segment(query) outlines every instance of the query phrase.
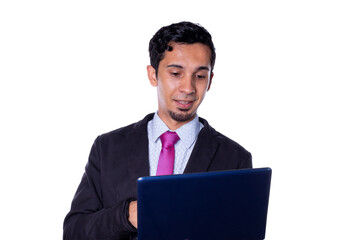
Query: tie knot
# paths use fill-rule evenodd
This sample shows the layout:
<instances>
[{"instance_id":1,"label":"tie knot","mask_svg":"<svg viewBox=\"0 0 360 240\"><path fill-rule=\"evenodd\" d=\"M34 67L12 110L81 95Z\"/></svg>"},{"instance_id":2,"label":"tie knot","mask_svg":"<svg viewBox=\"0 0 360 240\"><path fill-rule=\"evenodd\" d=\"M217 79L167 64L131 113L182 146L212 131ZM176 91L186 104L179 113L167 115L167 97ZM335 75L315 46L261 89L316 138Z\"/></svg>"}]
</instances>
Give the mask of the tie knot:
<instances>
[{"instance_id":1,"label":"tie knot","mask_svg":"<svg viewBox=\"0 0 360 240\"><path fill-rule=\"evenodd\" d=\"M168 131L164 133L160 136L160 137L162 144L163 148L168 148L173 147L176 142L180 139L176 132L172 132Z\"/></svg>"}]
</instances>

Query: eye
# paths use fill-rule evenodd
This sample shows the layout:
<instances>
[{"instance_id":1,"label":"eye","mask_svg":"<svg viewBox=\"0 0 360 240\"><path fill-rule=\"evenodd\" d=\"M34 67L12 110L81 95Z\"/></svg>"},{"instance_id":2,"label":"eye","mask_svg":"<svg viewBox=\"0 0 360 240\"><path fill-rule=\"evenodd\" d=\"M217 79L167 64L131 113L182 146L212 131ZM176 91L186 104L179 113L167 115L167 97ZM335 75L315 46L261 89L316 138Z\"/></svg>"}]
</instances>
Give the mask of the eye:
<instances>
[{"instance_id":1,"label":"eye","mask_svg":"<svg viewBox=\"0 0 360 240\"><path fill-rule=\"evenodd\" d=\"M179 77L180 75L180 73L178 72L170 72L170 75L174 77Z\"/></svg>"},{"instance_id":2,"label":"eye","mask_svg":"<svg viewBox=\"0 0 360 240\"><path fill-rule=\"evenodd\" d=\"M198 75L195 75L196 78L200 79L204 79L207 77L204 75L196 74Z\"/></svg>"}]
</instances>

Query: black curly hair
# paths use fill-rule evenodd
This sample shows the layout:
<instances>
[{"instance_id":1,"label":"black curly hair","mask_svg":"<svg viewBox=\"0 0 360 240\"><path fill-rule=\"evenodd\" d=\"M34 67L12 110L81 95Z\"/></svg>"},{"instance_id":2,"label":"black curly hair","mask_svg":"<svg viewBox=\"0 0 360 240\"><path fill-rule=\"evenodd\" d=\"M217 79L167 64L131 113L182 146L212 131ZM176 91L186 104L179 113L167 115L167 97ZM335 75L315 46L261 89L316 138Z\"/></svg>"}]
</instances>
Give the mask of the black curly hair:
<instances>
[{"instance_id":1,"label":"black curly hair","mask_svg":"<svg viewBox=\"0 0 360 240\"><path fill-rule=\"evenodd\" d=\"M157 75L159 63L164 57L165 51L172 51L172 47L168 44L171 42L186 44L201 43L206 45L210 48L211 52L210 62L211 66L211 72L213 69L215 64L215 60L216 56L215 49L210 33L203 27L198 24L193 23L184 21L184 22L175 23L168 26L163 27L157 31L149 43L150 62L152 66L156 71L156 75Z\"/></svg>"}]
</instances>

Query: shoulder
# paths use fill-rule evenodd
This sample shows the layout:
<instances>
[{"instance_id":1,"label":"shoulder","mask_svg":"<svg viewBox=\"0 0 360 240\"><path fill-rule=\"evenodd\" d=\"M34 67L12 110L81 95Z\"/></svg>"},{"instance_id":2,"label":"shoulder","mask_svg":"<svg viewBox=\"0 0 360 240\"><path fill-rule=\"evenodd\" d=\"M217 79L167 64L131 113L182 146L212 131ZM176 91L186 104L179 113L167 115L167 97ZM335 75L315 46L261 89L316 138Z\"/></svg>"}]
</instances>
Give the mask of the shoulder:
<instances>
[{"instance_id":1,"label":"shoulder","mask_svg":"<svg viewBox=\"0 0 360 240\"><path fill-rule=\"evenodd\" d=\"M204 134L208 135L210 137L215 141L216 141L221 144L223 144L229 146L233 148L237 148L244 151L248 151L247 150L235 141L226 136L221 133L217 131L212 127L211 127L205 119L201 118L199 118L200 122L204 125L203 131L204 129Z\"/></svg>"},{"instance_id":2,"label":"shoulder","mask_svg":"<svg viewBox=\"0 0 360 240\"><path fill-rule=\"evenodd\" d=\"M199 137L204 137L209 138L209 139L213 144L213 146L217 146L217 153L224 157L229 157L237 159L242 159L247 161L251 164L252 158L251 153L242 146L237 142L217 131L212 127L211 127L205 119L199 118L200 122L205 126L202 130L202 135L199 135Z\"/></svg>"},{"instance_id":3,"label":"shoulder","mask_svg":"<svg viewBox=\"0 0 360 240\"><path fill-rule=\"evenodd\" d=\"M135 138L145 134L146 136L147 132L147 123L153 118L154 114L155 113L151 113L146 116L141 120L137 122L111 131L103 134L99 135L96 140L98 142L107 143L115 141L119 141L124 140L131 138Z\"/></svg>"}]
</instances>

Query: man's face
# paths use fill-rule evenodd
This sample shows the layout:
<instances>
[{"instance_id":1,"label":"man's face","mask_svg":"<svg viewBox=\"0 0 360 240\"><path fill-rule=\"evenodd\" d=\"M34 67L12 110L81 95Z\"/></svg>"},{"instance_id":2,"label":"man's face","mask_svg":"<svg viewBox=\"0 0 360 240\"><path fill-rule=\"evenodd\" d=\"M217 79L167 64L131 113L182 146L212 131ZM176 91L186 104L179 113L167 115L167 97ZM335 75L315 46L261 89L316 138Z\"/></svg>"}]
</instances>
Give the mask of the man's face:
<instances>
[{"instance_id":1,"label":"man's face","mask_svg":"<svg viewBox=\"0 0 360 240\"><path fill-rule=\"evenodd\" d=\"M148 74L151 85L157 87L158 99L158 114L168 127L174 130L186 123L192 120L195 116L198 108L204 98L206 93L210 88L212 77L210 61L211 52L208 46L200 43L188 44L183 44L171 43L172 51L166 51L163 60L160 60L157 77L155 70L152 66L148 66Z\"/></svg>"}]
</instances>

